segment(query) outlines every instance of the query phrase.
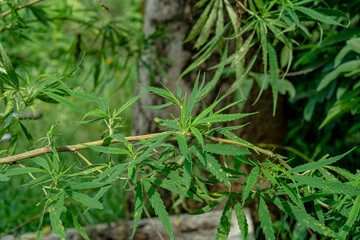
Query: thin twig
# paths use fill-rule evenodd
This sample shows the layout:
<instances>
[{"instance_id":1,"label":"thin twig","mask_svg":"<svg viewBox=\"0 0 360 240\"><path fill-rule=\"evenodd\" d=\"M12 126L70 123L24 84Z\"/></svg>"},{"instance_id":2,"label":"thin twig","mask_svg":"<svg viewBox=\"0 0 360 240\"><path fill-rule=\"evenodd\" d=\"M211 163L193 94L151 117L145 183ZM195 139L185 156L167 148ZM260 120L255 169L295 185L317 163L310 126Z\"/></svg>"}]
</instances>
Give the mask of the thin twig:
<instances>
[{"instance_id":1,"label":"thin twig","mask_svg":"<svg viewBox=\"0 0 360 240\"><path fill-rule=\"evenodd\" d=\"M0 234L0 238L1 237L8 235L17 231L21 229L27 225L35 221L40 218L44 213L45 216L45 214L49 213L49 209L47 209L43 214L43 212L40 213L36 215L30 219L19 225L20 226L15 227L12 229L4 233Z\"/></svg>"},{"instance_id":2,"label":"thin twig","mask_svg":"<svg viewBox=\"0 0 360 240\"><path fill-rule=\"evenodd\" d=\"M108 11L111 9L103 3L102 0L99 0L100 5L105 9Z\"/></svg>"},{"instance_id":3,"label":"thin twig","mask_svg":"<svg viewBox=\"0 0 360 240\"><path fill-rule=\"evenodd\" d=\"M52 152L51 148L49 146L37 149L23 153L11 156L0 158L0 164L12 164L18 161ZM289 170L291 167L282 159L272 152L253 145L249 145L226 139L219 138L215 137L211 137L210 140L215 142L224 143L241 146L246 148L253 149L270 157L275 158ZM57 152L71 152L75 153L76 151L88 148L86 145L95 146L100 146L103 144L103 140L96 141L79 144L55 147ZM125 137L126 140L131 141L139 141L146 140L169 132L163 132L161 133L150 134L135 136ZM113 139L110 143L120 143L120 141ZM192 134L188 133L187 136L192 136Z\"/></svg>"},{"instance_id":4,"label":"thin twig","mask_svg":"<svg viewBox=\"0 0 360 240\"><path fill-rule=\"evenodd\" d=\"M40 2L44 0L35 0L33 1L28 3L15 8L15 11L25 8ZM10 14L11 14L11 10L7 10L9 11L6 11L2 13L2 17L4 17Z\"/></svg>"}]
</instances>

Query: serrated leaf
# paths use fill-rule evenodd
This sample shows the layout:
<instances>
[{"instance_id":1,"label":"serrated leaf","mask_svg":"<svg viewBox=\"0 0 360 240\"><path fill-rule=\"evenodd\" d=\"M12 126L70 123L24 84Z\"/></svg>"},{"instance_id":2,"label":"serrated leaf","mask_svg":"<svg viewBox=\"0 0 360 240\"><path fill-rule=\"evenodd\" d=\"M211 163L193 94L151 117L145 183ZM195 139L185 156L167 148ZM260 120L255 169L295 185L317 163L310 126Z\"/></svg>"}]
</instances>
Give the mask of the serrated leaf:
<instances>
[{"instance_id":1,"label":"serrated leaf","mask_svg":"<svg viewBox=\"0 0 360 240\"><path fill-rule=\"evenodd\" d=\"M206 168L209 172L213 174L216 178L222 182L227 186L230 187L231 185L229 179L226 174L221 167L221 165L219 164L217 159L215 158L210 154L206 153L202 153L194 147L191 147L190 150L199 160Z\"/></svg>"},{"instance_id":2,"label":"serrated leaf","mask_svg":"<svg viewBox=\"0 0 360 240\"><path fill-rule=\"evenodd\" d=\"M78 202L84 205L85 206L90 208L103 209L103 205L97 200L92 198L87 195L77 192L73 191L72 193L71 191L71 197Z\"/></svg>"},{"instance_id":3,"label":"serrated leaf","mask_svg":"<svg viewBox=\"0 0 360 240\"><path fill-rule=\"evenodd\" d=\"M179 133L176 134L176 135L181 153L185 158L184 163L183 171L184 181L185 187L188 189L192 180L192 161L189 150L187 145L186 138L183 134Z\"/></svg>"},{"instance_id":4,"label":"serrated leaf","mask_svg":"<svg viewBox=\"0 0 360 240\"><path fill-rule=\"evenodd\" d=\"M355 223L358 217L360 209L360 196L357 196L355 200L352 208L346 222L342 228L341 229L339 235L345 240L349 233L353 228Z\"/></svg>"},{"instance_id":5,"label":"serrated leaf","mask_svg":"<svg viewBox=\"0 0 360 240\"><path fill-rule=\"evenodd\" d=\"M162 223L169 236L172 240L174 239L172 228L169 217L164 204L159 194L153 186L148 182L144 181L144 186L146 191L149 198L150 203L159 219Z\"/></svg>"},{"instance_id":6,"label":"serrated leaf","mask_svg":"<svg viewBox=\"0 0 360 240\"><path fill-rule=\"evenodd\" d=\"M198 49L200 47L207 41L210 35L212 27L213 26L217 16L217 12L219 7L219 1L216 1L213 7L212 8L210 13L207 17L207 18L206 22L202 28L201 33L198 38L194 46L194 48Z\"/></svg>"},{"instance_id":7,"label":"serrated leaf","mask_svg":"<svg viewBox=\"0 0 360 240\"><path fill-rule=\"evenodd\" d=\"M300 6L294 6L294 9L299 11L305 14L311 18L318 21L329 24L334 25L340 26L344 26L344 25L336 21L321 13L312 9Z\"/></svg>"},{"instance_id":8,"label":"serrated leaf","mask_svg":"<svg viewBox=\"0 0 360 240\"><path fill-rule=\"evenodd\" d=\"M305 211L306 211L304 205L302 201L295 191L284 181L282 179L278 179L280 184L282 187L282 188L291 200L294 203L300 208Z\"/></svg>"},{"instance_id":9,"label":"serrated leaf","mask_svg":"<svg viewBox=\"0 0 360 240\"><path fill-rule=\"evenodd\" d=\"M223 1L219 1L218 15L217 21L216 24L216 28L215 32L216 34L220 33L223 29L224 28L224 24L223 7Z\"/></svg>"},{"instance_id":10,"label":"serrated leaf","mask_svg":"<svg viewBox=\"0 0 360 240\"><path fill-rule=\"evenodd\" d=\"M271 43L268 43L269 60L270 72L270 82L272 87L273 97L273 116L275 116L276 108L277 104L278 88L278 83L279 79L278 78L279 74L279 70L276 52L274 48Z\"/></svg>"},{"instance_id":11,"label":"serrated leaf","mask_svg":"<svg viewBox=\"0 0 360 240\"><path fill-rule=\"evenodd\" d=\"M205 118L202 119L198 121L197 120L197 124L208 123L214 123L232 121L239 119L256 114L257 113L240 113L236 114L219 114L215 115Z\"/></svg>"},{"instance_id":12,"label":"serrated leaf","mask_svg":"<svg viewBox=\"0 0 360 240\"><path fill-rule=\"evenodd\" d=\"M128 152L120 148L115 148L104 146L96 146L84 144L82 145L86 146L91 149L98 152L109 154L128 154Z\"/></svg>"},{"instance_id":13,"label":"serrated leaf","mask_svg":"<svg viewBox=\"0 0 360 240\"><path fill-rule=\"evenodd\" d=\"M340 183L336 181L331 181L323 179L318 177L314 177L298 175L293 175L293 177L298 183L303 185L304 184L310 187L313 187L326 190L335 193L343 194L347 195L354 196L360 195L360 188L358 187L352 186L348 184L342 183Z\"/></svg>"},{"instance_id":14,"label":"serrated leaf","mask_svg":"<svg viewBox=\"0 0 360 240\"><path fill-rule=\"evenodd\" d=\"M345 72L349 72L355 69L359 69L360 67L360 60L351 60L340 65L326 75L324 77L320 82L316 90L319 91L323 89L327 86L333 81L338 78L339 75Z\"/></svg>"},{"instance_id":15,"label":"serrated leaf","mask_svg":"<svg viewBox=\"0 0 360 240\"><path fill-rule=\"evenodd\" d=\"M206 205L202 208L195 211L196 212L188 213L190 215L200 215L205 213L213 209L214 208L227 197L226 195L222 195L222 196Z\"/></svg>"},{"instance_id":16,"label":"serrated leaf","mask_svg":"<svg viewBox=\"0 0 360 240\"><path fill-rule=\"evenodd\" d=\"M355 52L360 54L360 38L353 38L351 39L346 42L349 47L351 48L351 50L355 51Z\"/></svg>"},{"instance_id":17,"label":"serrated leaf","mask_svg":"<svg viewBox=\"0 0 360 240\"><path fill-rule=\"evenodd\" d=\"M51 223L52 232L60 237L61 240L65 240L66 238L65 230L57 210L56 209L55 204L52 204L49 208L50 221Z\"/></svg>"},{"instance_id":18,"label":"serrated leaf","mask_svg":"<svg viewBox=\"0 0 360 240\"><path fill-rule=\"evenodd\" d=\"M78 223L74 216L72 216L73 224L74 227L77 232L86 240L90 240L90 239L87 235L84 229L80 224L81 223Z\"/></svg>"},{"instance_id":19,"label":"serrated leaf","mask_svg":"<svg viewBox=\"0 0 360 240\"><path fill-rule=\"evenodd\" d=\"M248 63L245 69L240 71L239 68L236 72L237 77L236 81L234 81L227 91L224 96L228 96L229 95L235 91L239 89L239 88L247 78L248 75L256 61L259 51L257 51L252 57ZM241 64L237 62L237 66L242 68Z\"/></svg>"},{"instance_id":20,"label":"serrated leaf","mask_svg":"<svg viewBox=\"0 0 360 240\"><path fill-rule=\"evenodd\" d=\"M146 159L151 152L157 147L158 147L163 140L172 134L170 131L169 133L165 133L157 136L150 139L147 139L150 141L156 139L158 140L156 141L150 145L146 151L141 155L137 158L135 160L131 161L129 167L133 166L137 164ZM146 141L142 141L143 144Z\"/></svg>"},{"instance_id":21,"label":"serrated leaf","mask_svg":"<svg viewBox=\"0 0 360 240\"><path fill-rule=\"evenodd\" d=\"M7 83L17 89L19 89L19 80L17 75L14 69L10 59L6 53L1 43L0 44L0 51L2 63L6 71L7 75L9 79L8 79Z\"/></svg>"},{"instance_id":22,"label":"serrated leaf","mask_svg":"<svg viewBox=\"0 0 360 240\"><path fill-rule=\"evenodd\" d=\"M44 158L38 156L33 158L32 157L32 161L36 163L38 165L44 168L46 171L51 172L51 171L50 167L48 163Z\"/></svg>"},{"instance_id":23,"label":"serrated leaf","mask_svg":"<svg viewBox=\"0 0 360 240\"><path fill-rule=\"evenodd\" d=\"M58 102L65 106L66 106L79 113L84 114L85 114L85 111L77 105L66 98L59 95L55 94L51 92L44 92L46 95Z\"/></svg>"},{"instance_id":24,"label":"serrated leaf","mask_svg":"<svg viewBox=\"0 0 360 240\"><path fill-rule=\"evenodd\" d=\"M235 146L231 145L223 144L208 144L204 146L204 151L221 155L239 156L242 155L249 155L251 154L249 150L248 149Z\"/></svg>"},{"instance_id":25,"label":"serrated leaf","mask_svg":"<svg viewBox=\"0 0 360 240\"><path fill-rule=\"evenodd\" d=\"M193 133L197 140L201 145L203 150L204 150L204 140L202 135L200 131L195 127L190 127L191 132Z\"/></svg>"},{"instance_id":26,"label":"serrated leaf","mask_svg":"<svg viewBox=\"0 0 360 240\"><path fill-rule=\"evenodd\" d=\"M76 98L82 99L88 101L96 102L103 101L107 101L107 99L101 98L93 94L84 92L77 91L69 89L67 89L63 91L65 91L72 96Z\"/></svg>"},{"instance_id":27,"label":"serrated leaf","mask_svg":"<svg viewBox=\"0 0 360 240\"><path fill-rule=\"evenodd\" d=\"M191 198L197 201L201 202L203 201L192 192L183 186L184 182L182 178L178 179L182 181L176 181L176 179L156 178L148 178L146 180L155 184L161 187L170 191L186 197Z\"/></svg>"},{"instance_id":28,"label":"serrated leaf","mask_svg":"<svg viewBox=\"0 0 360 240\"><path fill-rule=\"evenodd\" d=\"M235 33L238 33L239 29L238 31L237 21L238 21L236 13L232 7L232 6L228 0L224 0L225 6L227 10L229 16Z\"/></svg>"},{"instance_id":29,"label":"serrated leaf","mask_svg":"<svg viewBox=\"0 0 360 240\"><path fill-rule=\"evenodd\" d=\"M162 109L172 105L173 104L174 104L173 102L169 102L164 104L153 106L143 106L143 108L158 109Z\"/></svg>"},{"instance_id":30,"label":"serrated leaf","mask_svg":"<svg viewBox=\"0 0 360 240\"><path fill-rule=\"evenodd\" d=\"M258 212L261 228L267 240L275 240L275 234L272 223L270 214L267 206L265 201L264 200L260 195L259 197L259 201Z\"/></svg>"},{"instance_id":31,"label":"serrated leaf","mask_svg":"<svg viewBox=\"0 0 360 240\"><path fill-rule=\"evenodd\" d=\"M319 203L318 200L315 200L314 202L313 200L315 212L317 217L318 217L320 223L325 224L324 212L323 212L322 208Z\"/></svg>"},{"instance_id":32,"label":"serrated leaf","mask_svg":"<svg viewBox=\"0 0 360 240\"><path fill-rule=\"evenodd\" d=\"M196 23L191 30L189 34L185 40L184 39L184 43L188 42L195 38L199 33L202 29L202 28L206 21L209 15L209 13L212 8L214 1L215 0L211 0L203 11Z\"/></svg>"},{"instance_id":33,"label":"serrated leaf","mask_svg":"<svg viewBox=\"0 0 360 240\"><path fill-rule=\"evenodd\" d=\"M142 96L148 92L144 92L132 98L121 106L121 108L117 111L115 115L119 115L121 113L126 109L129 107Z\"/></svg>"},{"instance_id":34,"label":"serrated leaf","mask_svg":"<svg viewBox=\"0 0 360 240\"><path fill-rule=\"evenodd\" d=\"M134 235L137 227L142 215L143 209L144 199L143 188L141 183L139 183L137 188L135 196L134 210L133 217L134 219L133 230L131 238L133 238Z\"/></svg>"},{"instance_id":35,"label":"serrated leaf","mask_svg":"<svg viewBox=\"0 0 360 240\"><path fill-rule=\"evenodd\" d=\"M340 239L342 238L331 229L327 227L323 224L318 221L309 214L296 206L290 203L283 199L276 197L275 196L271 197L267 194L264 194L265 197L272 202L280 209L305 226L325 236L327 236L336 239Z\"/></svg>"},{"instance_id":36,"label":"serrated leaf","mask_svg":"<svg viewBox=\"0 0 360 240\"><path fill-rule=\"evenodd\" d=\"M91 182L86 182L73 185L70 186L71 189L78 190L83 189L81 190L88 189L92 189L102 187L108 184L103 182L98 182L95 181Z\"/></svg>"},{"instance_id":37,"label":"serrated leaf","mask_svg":"<svg viewBox=\"0 0 360 240\"><path fill-rule=\"evenodd\" d=\"M10 180L8 176L4 174L0 174L0 182L2 182L9 181Z\"/></svg>"},{"instance_id":38,"label":"serrated leaf","mask_svg":"<svg viewBox=\"0 0 360 240\"><path fill-rule=\"evenodd\" d=\"M256 184L260 168L257 166L256 165L251 171L249 175L246 179L245 183L245 187L243 190L242 195L242 199L243 205L244 205L251 191L252 187Z\"/></svg>"},{"instance_id":39,"label":"serrated leaf","mask_svg":"<svg viewBox=\"0 0 360 240\"><path fill-rule=\"evenodd\" d=\"M20 167L18 168L14 168L9 170L4 174L7 176L12 176L25 174L32 173L40 172L47 173L47 171L43 169L32 167L28 167L24 168Z\"/></svg>"},{"instance_id":40,"label":"serrated leaf","mask_svg":"<svg viewBox=\"0 0 360 240\"><path fill-rule=\"evenodd\" d=\"M318 161L304 164L291 169L287 172L291 173L295 173L302 172L310 170L316 169L330 165L336 162L341 159L348 154L354 150L356 148L352 148L352 149L343 154L334 157L328 158L329 159L324 158Z\"/></svg>"},{"instance_id":41,"label":"serrated leaf","mask_svg":"<svg viewBox=\"0 0 360 240\"><path fill-rule=\"evenodd\" d=\"M229 234L231 226L232 213L231 198L229 197L224 208L220 221L220 222L217 229L216 240L226 240Z\"/></svg>"},{"instance_id":42,"label":"serrated leaf","mask_svg":"<svg viewBox=\"0 0 360 240\"><path fill-rule=\"evenodd\" d=\"M241 234L243 240L248 240L249 236L248 231L248 225L246 216L242 207L238 201L235 197L231 196L237 218L238 223Z\"/></svg>"}]
</instances>

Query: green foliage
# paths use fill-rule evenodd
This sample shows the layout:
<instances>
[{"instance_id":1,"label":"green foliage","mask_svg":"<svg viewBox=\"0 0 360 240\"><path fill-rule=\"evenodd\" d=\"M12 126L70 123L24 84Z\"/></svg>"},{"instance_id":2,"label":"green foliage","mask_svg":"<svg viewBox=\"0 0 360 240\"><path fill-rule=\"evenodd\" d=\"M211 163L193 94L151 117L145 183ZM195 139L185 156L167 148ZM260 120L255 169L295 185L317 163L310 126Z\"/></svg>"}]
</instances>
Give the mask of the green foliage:
<instances>
[{"instance_id":1,"label":"green foliage","mask_svg":"<svg viewBox=\"0 0 360 240\"><path fill-rule=\"evenodd\" d=\"M105 88L119 90L131 76L135 65L143 64L154 78L155 73L142 57L150 42L163 33L158 32L146 39L140 33L141 23L126 26L123 20L107 16L103 22L99 3L78 3L80 7L65 3L56 3L52 6L41 5L29 6L27 15L18 13L16 3L10 6L11 14L2 18L0 31L24 42L38 38L33 33L26 36L26 27L60 34L54 62L42 62L40 54L29 59L29 65L16 57L21 50L30 55L31 47L15 50L10 40L1 35L0 53L2 65L0 69L0 98L3 111L0 117L0 136L11 132L14 137L2 153L9 157L0 159L0 181L24 190L28 196L37 196L37 206L43 206L37 236L39 240L46 224L50 223L53 232L65 240L65 227L74 226L84 239L89 239L81 225L85 217L91 223L97 211L113 214L109 206L119 207L119 196L126 191L134 191L134 235L144 210L151 207L163 225L170 239L174 237L168 209L163 200L159 188L172 192L186 209L186 199L192 199L204 205L190 214L202 214L211 210L226 200L225 206L217 230L216 239L226 239L230 231L233 208L244 240L249 238L248 225L243 208L246 203L257 200L261 231L267 239L275 239L277 226L271 219L268 203L272 203L286 216L323 237L342 239L359 236L360 175L332 165L357 150L353 150L330 158L326 155L316 162L317 151L307 164L293 164L238 137L233 131L246 125L220 127L224 123L230 123L250 116L256 113L225 113L229 109L242 103L240 99L218 110L219 103L235 91L246 98L254 82L261 87L259 97L268 86L272 88L275 113L279 93L299 97L300 92L309 100L304 109L304 118L307 122L313 118L316 106L328 99L332 98L318 127L324 128L348 111L357 116L359 99L359 33L356 29L342 30L344 34L329 35L330 29L348 26L351 19L341 11L342 4L335 9L320 8L324 2L298 1L249 1L246 7L241 1L215 0L197 1L194 8L203 10L184 42L194 42L194 48L198 50L194 61L182 73L179 80L200 66L216 51L221 55L220 62L210 68L216 71L208 82L199 74L191 92L184 92L178 85L176 94L166 87L144 86L148 91L131 98L125 95L118 107L107 106ZM29 110L35 113L39 105L43 107L54 103L73 112L71 125L88 126L95 122L99 123L101 141L83 143L61 147L56 123L51 126L45 137L37 141L45 148L35 149L33 132L19 115ZM165 103L147 108L162 109L171 106L180 111L170 119L154 119L167 130L161 133L126 138L122 130L127 109L141 97L150 93L164 99ZM292 65L293 54L297 57L293 67L303 66L314 60L314 55L324 53L337 44L343 44L325 66L318 81L313 83L313 89L307 92L285 79ZM221 78L235 77L225 95L206 105L204 100ZM69 47L63 32L57 32L56 28L63 30L63 23L68 21L74 24L71 28L81 29ZM31 146L17 159L9 161L17 150L16 145L20 129ZM0 222L0 229L11 229L18 215L27 215L21 210L12 215L2 206L10 221ZM119 69L126 74L120 82L106 77L106 72L117 74ZM309 32L318 26L325 38L311 39ZM10 202L20 198L4 190L4 198ZM243 172L238 165L249 165L252 169L248 175ZM254 160L252 154L266 154L263 161ZM207 186L221 185L224 190L218 193ZM242 193L233 189L234 183L242 186ZM55 40L46 34L47 47ZM90 39L96 47L88 45L82 38ZM88 14L83 7L88 4L92 6ZM84 156L78 152L85 148L89 150ZM228 51L233 40L235 52ZM80 17L73 18L72 11L78 12ZM351 130L356 131L360 125L355 123ZM13 166L25 159L24 166ZM166 59L154 58L155 64ZM194 111L200 103L202 107L199 112ZM165 72L158 63L158 72ZM80 56L85 49L89 55ZM259 61L263 68L256 69ZM301 49L306 49L306 53L301 54ZM73 135L73 128L67 130ZM240 19L239 12L245 15Z\"/></svg>"}]
</instances>

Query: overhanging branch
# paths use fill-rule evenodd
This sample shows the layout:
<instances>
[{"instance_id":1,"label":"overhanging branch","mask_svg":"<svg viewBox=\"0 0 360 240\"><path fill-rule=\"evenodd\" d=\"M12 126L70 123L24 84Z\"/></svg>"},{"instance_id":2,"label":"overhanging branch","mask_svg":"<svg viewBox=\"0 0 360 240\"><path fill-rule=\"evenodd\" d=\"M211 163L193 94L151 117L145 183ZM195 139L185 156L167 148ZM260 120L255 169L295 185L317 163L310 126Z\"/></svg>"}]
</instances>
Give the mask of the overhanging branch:
<instances>
[{"instance_id":1,"label":"overhanging branch","mask_svg":"<svg viewBox=\"0 0 360 240\"><path fill-rule=\"evenodd\" d=\"M272 152L253 145L248 145L227 139L220 138L214 137L210 137L209 140L220 143L224 143L243 147L255 150L272 158L276 158L280 163L284 165L287 170L292 168L282 159ZM0 164L12 164L19 161L52 152L51 148L49 146L37 149L23 153L11 156L0 158ZM99 146L103 145L103 140L94 141L80 144L63 146L59 146L55 147L57 152L76 152L76 151L88 148L88 147L84 145ZM149 139L162 134L169 133L167 132L160 133L150 134L145 135L133 136L125 137L126 140L131 141L140 141ZM113 139L110 144L120 143L120 141ZM191 133L186 134L190 137L193 136Z\"/></svg>"}]
</instances>

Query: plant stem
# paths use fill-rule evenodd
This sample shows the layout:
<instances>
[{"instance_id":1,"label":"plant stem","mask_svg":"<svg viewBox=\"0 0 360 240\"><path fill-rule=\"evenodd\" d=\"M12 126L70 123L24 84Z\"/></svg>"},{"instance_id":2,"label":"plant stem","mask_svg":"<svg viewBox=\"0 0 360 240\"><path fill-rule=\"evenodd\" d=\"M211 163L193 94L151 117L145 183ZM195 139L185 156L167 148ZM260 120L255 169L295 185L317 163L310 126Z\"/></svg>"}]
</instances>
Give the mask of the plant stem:
<instances>
[{"instance_id":1,"label":"plant stem","mask_svg":"<svg viewBox=\"0 0 360 240\"><path fill-rule=\"evenodd\" d=\"M25 8L40 2L44 0L35 0L33 1L28 3L20 6L16 8L15 7L15 11ZM11 10L7 10L9 11L6 11L1 14L3 18L4 17L8 15L11 14Z\"/></svg>"},{"instance_id":2,"label":"plant stem","mask_svg":"<svg viewBox=\"0 0 360 240\"><path fill-rule=\"evenodd\" d=\"M225 139L214 137L210 137L209 140L220 143L224 143L228 144L235 145L251 149L266 155L272 158L276 158L281 164L285 166L286 169L291 169L291 167L282 159L272 152L253 145L248 145L227 139ZM18 161L52 152L50 147L48 146L41 148L37 149L23 153L11 156L0 158L0 164L12 164ZM57 152L70 152L75 153L79 150L89 148L85 145L97 146L101 146L103 144L103 140L94 141L80 144L62 146L57 146L56 149ZM126 140L131 141L139 141L146 140L169 132L162 132L160 133L125 137ZM120 143L120 141L113 139L110 144ZM193 135L188 132L187 136L192 137Z\"/></svg>"}]
</instances>

